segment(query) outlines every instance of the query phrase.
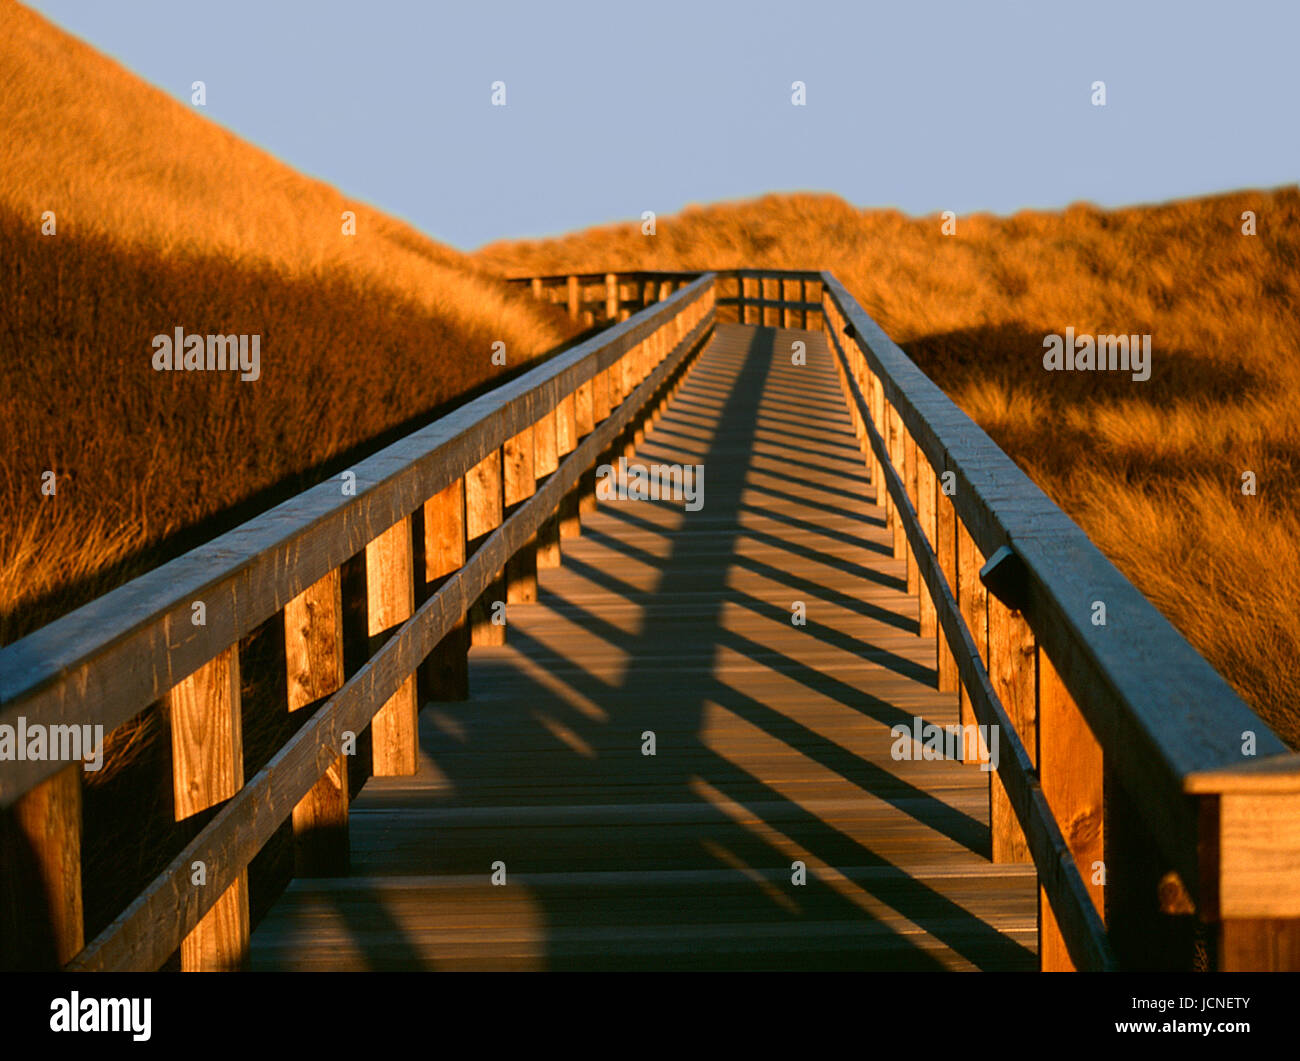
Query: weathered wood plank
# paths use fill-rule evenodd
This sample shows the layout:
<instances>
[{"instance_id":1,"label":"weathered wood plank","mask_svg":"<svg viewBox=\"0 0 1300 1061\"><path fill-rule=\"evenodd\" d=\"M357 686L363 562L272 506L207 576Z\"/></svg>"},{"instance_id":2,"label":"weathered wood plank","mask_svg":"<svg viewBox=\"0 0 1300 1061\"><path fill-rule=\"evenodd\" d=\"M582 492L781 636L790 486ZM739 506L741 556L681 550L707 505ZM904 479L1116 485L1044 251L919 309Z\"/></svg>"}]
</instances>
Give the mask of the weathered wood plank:
<instances>
[{"instance_id":1,"label":"weathered wood plank","mask_svg":"<svg viewBox=\"0 0 1300 1061\"><path fill-rule=\"evenodd\" d=\"M1104 764L1101 749L1059 678L1048 655L1038 649L1038 766L1045 797L1067 842L1099 916L1104 919L1104 800L1103 788ZM1071 971L1075 968L1045 892L1040 889L1039 916L1039 954L1042 971Z\"/></svg>"},{"instance_id":2,"label":"weathered wood plank","mask_svg":"<svg viewBox=\"0 0 1300 1061\"><path fill-rule=\"evenodd\" d=\"M232 646L171 689L166 698L171 737L175 817L178 822L235 797L243 783L243 764L238 647ZM219 889L217 899L205 915L180 941L181 965L184 971L234 971L246 964L249 933L247 875L243 870L224 887L211 880L211 867L201 858L188 865L187 884L192 890Z\"/></svg>"},{"instance_id":3,"label":"weathered wood plank","mask_svg":"<svg viewBox=\"0 0 1300 1061\"><path fill-rule=\"evenodd\" d=\"M12 807L0 813L0 967L13 971L56 970L84 947L81 873L82 814L81 793L82 763L72 763L22 796Z\"/></svg>"},{"instance_id":4,"label":"weathered wood plank","mask_svg":"<svg viewBox=\"0 0 1300 1061\"><path fill-rule=\"evenodd\" d=\"M314 707L344 684L344 623L340 572L337 568L286 605L284 616L285 654L289 713ZM345 876L349 869L348 818L348 770L346 757L340 755L293 810L295 876Z\"/></svg>"},{"instance_id":5,"label":"weathered wood plank","mask_svg":"<svg viewBox=\"0 0 1300 1061\"><path fill-rule=\"evenodd\" d=\"M407 518L398 522L366 546L367 616L371 655L378 650L397 629L411 617L415 607L413 545L411 520ZM417 729L418 706L416 676L413 671L374 718L371 726L373 769L375 776L404 776L415 772L418 752Z\"/></svg>"}]
</instances>

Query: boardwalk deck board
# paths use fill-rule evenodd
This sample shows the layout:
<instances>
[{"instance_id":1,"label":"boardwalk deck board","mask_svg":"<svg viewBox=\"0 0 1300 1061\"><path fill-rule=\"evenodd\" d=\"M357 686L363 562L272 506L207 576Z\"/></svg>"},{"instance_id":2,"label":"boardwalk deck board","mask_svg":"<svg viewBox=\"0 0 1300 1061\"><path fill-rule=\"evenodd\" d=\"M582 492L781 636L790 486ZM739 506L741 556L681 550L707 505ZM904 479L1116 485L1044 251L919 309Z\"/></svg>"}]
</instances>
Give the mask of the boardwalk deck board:
<instances>
[{"instance_id":1,"label":"boardwalk deck board","mask_svg":"<svg viewBox=\"0 0 1300 1061\"><path fill-rule=\"evenodd\" d=\"M721 324L658 424L647 433L634 461L704 465L703 508L691 513L678 501L603 501L578 538L565 539L562 567L541 571L538 601L508 606L507 645L476 646L470 653L470 700L426 705L420 717L418 773L371 780L351 807L352 878L295 880L251 936L254 969L545 968L1035 968L1037 891L1032 867L989 863L987 773L950 761L893 761L889 728L918 716L941 725L957 723L957 694L937 692L934 644L918 638L918 608L874 497L822 333ZM793 340L807 343L808 365L789 364ZM807 885L790 882L795 859L807 864ZM806 604L807 626L791 624L793 602ZM495 861L506 863L507 884L489 882ZM655 732L656 755L642 755L644 732Z\"/></svg>"}]
</instances>

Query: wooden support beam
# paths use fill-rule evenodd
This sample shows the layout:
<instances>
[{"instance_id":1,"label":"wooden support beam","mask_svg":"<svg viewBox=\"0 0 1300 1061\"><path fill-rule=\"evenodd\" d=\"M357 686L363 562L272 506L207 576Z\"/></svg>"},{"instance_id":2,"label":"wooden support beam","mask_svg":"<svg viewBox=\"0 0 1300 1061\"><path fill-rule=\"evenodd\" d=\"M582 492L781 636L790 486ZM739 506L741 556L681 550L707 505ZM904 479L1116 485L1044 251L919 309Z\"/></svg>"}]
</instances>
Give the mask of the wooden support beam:
<instances>
[{"instance_id":1,"label":"wooden support beam","mask_svg":"<svg viewBox=\"0 0 1300 1061\"><path fill-rule=\"evenodd\" d=\"M506 514L536 493L534 428L530 426L506 441L503 447L503 498ZM508 603L529 603L537 599L537 538L535 534L506 564L507 599Z\"/></svg>"},{"instance_id":2,"label":"wooden support beam","mask_svg":"<svg viewBox=\"0 0 1300 1061\"><path fill-rule=\"evenodd\" d=\"M288 712L313 709L344 684L343 613L340 570L336 568L286 604L284 615L285 656ZM292 813L294 840L295 877L347 876L350 860L348 824L349 785L347 759L340 754L296 807Z\"/></svg>"},{"instance_id":3,"label":"wooden support beam","mask_svg":"<svg viewBox=\"0 0 1300 1061\"><path fill-rule=\"evenodd\" d=\"M538 481L543 480L558 469L560 454L558 446L559 412L558 406L545 414L534 424L534 473ZM560 514L558 510L540 526L537 536L536 564L538 569L547 569L559 567L561 563L561 545Z\"/></svg>"},{"instance_id":4,"label":"wooden support beam","mask_svg":"<svg viewBox=\"0 0 1300 1061\"><path fill-rule=\"evenodd\" d=\"M889 409L890 437L890 448L891 462L906 487L907 481L906 477L904 428L898 411L891 405ZM894 536L894 559L906 560L908 553L904 526L901 516L894 509L893 499L890 498L890 511Z\"/></svg>"},{"instance_id":5,"label":"wooden support beam","mask_svg":"<svg viewBox=\"0 0 1300 1061\"><path fill-rule=\"evenodd\" d=\"M609 273L605 277L605 319L611 323L617 321L619 310L619 287L617 274Z\"/></svg>"},{"instance_id":6,"label":"wooden support beam","mask_svg":"<svg viewBox=\"0 0 1300 1061\"><path fill-rule=\"evenodd\" d=\"M936 552L945 581L956 597L958 584L957 567L957 522L955 508L950 497L944 493L941 475L936 482ZM958 691L960 685L957 663L942 627L937 627L938 679L939 691L948 692Z\"/></svg>"},{"instance_id":7,"label":"wooden support beam","mask_svg":"<svg viewBox=\"0 0 1300 1061\"><path fill-rule=\"evenodd\" d=\"M937 552L936 508L936 476L924 454L918 452L916 459L918 515L922 530L931 548ZM920 636L927 639L935 638L937 633L936 609L927 587L918 578Z\"/></svg>"},{"instance_id":8,"label":"wooden support beam","mask_svg":"<svg viewBox=\"0 0 1300 1061\"><path fill-rule=\"evenodd\" d=\"M988 654L987 592L978 575L985 560L962 520L956 519L958 553L957 558L957 597L960 610L982 660L987 668ZM959 682L959 722L963 726L978 724L967 688Z\"/></svg>"},{"instance_id":9,"label":"wooden support beam","mask_svg":"<svg viewBox=\"0 0 1300 1061\"><path fill-rule=\"evenodd\" d=\"M567 277L567 305L569 317L573 320L578 320L581 306L581 290L579 278L574 274Z\"/></svg>"},{"instance_id":10,"label":"wooden support beam","mask_svg":"<svg viewBox=\"0 0 1300 1061\"><path fill-rule=\"evenodd\" d=\"M903 433L904 465L903 469L906 491L914 512L919 513L919 502L917 449L913 438L904 426ZM912 550L909 546L906 550L907 572L907 592L911 595L919 595L920 584L917 561Z\"/></svg>"},{"instance_id":11,"label":"wooden support beam","mask_svg":"<svg viewBox=\"0 0 1300 1061\"><path fill-rule=\"evenodd\" d=\"M559 401L557 408L557 453L561 459L575 449L582 435L578 413L578 397L576 392ZM559 526L561 538L577 537L581 534L580 515L581 484L576 484L564 496L559 509ZM586 434L591 431L590 387L586 394Z\"/></svg>"},{"instance_id":12,"label":"wooden support beam","mask_svg":"<svg viewBox=\"0 0 1300 1061\"><path fill-rule=\"evenodd\" d=\"M886 418L886 405L882 386L878 376L872 373L870 378L873 422L878 432L887 440L889 436L889 429ZM873 480L876 504L887 510L889 501L886 481L883 471L883 464L877 455L874 463Z\"/></svg>"},{"instance_id":13,"label":"wooden support beam","mask_svg":"<svg viewBox=\"0 0 1300 1061\"><path fill-rule=\"evenodd\" d=\"M1101 748L1045 651L1038 647L1038 768L1044 795L1097 910L1104 920L1104 822L1103 789L1104 766ZM1042 971L1071 971L1075 968L1044 890L1039 888L1039 958Z\"/></svg>"},{"instance_id":14,"label":"wooden support beam","mask_svg":"<svg viewBox=\"0 0 1300 1061\"><path fill-rule=\"evenodd\" d=\"M400 520L366 546L367 618L370 655L374 654L414 611L414 562L411 518ZM418 752L417 722L418 706L416 677L413 672L374 718L371 727L374 776L410 776L416 772Z\"/></svg>"},{"instance_id":15,"label":"wooden support beam","mask_svg":"<svg viewBox=\"0 0 1300 1061\"><path fill-rule=\"evenodd\" d=\"M503 517L503 494L501 450L494 450L473 467L465 477L468 553L472 554L486 537L501 524ZM505 644L505 624L492 622L495 604L504 609L506 598L505 582L503 573L491 583L488 588L471 607L469 621L472 645Z\"/></svg>"},{"instance_id":16,"label":"wooden support beam","mask_svg":"<svg viewBox=\"0 0 1300 1061\"><path fill-rule=\"evenodd\" d=\"M988 623L988 672L992 686L1032 760L1037 756L1037 705L1036 647L1033 634L1021 613L1010 608L991 593L987 595ZM1000 777L996 771L990 773L990 826L992 838L992 861L997 862L1030 863L1032 859L1029 847Z\"/></svg>"},{"instance_id":17,"label":"wooden support beam","mask_svg":"<svg viewBox=\"0 0 1300 1061\"><path fill-rule=\"evenodd\" d=\"M85 947L81 879L82 803L82 762L71 763L21 796L12 807L0 813L0 968L16 972L57 970Z\"/></svg>"},{"instance_id":18,"label":"wooden support beam","mask_svg":"<svg viewBox=\"0 0 1300 1061\"><path fill-rule=\"evenodd\" d=\"M461 568L467 560L466 538L465 480L459 478L424 504L424 522L425 598L431 595L445 578ZM422 700L437 701L457 701L468 699L468 664L469 635L466 617L462 617L451 632L444 636L426 660L422 670L423 683Z\"/></svg>"},{"instance_id":19,"label":"wooden support beam","mask_svg":"<svg viewBox=\"0 0 1300 1061\"><path fill-rule=\"evenodd\" d=\"M165 696L172 743L174 812L176 821L183 821L234 796L244 781L240 699L240 671L237 645L230 647L173 687ZM183 971L235 971L245 967L248 955L249 926L247 873L244 869L181 943L181 966ZM204 888L210 866L192 866L191 886Z\"/></svg>"}]
</instances>

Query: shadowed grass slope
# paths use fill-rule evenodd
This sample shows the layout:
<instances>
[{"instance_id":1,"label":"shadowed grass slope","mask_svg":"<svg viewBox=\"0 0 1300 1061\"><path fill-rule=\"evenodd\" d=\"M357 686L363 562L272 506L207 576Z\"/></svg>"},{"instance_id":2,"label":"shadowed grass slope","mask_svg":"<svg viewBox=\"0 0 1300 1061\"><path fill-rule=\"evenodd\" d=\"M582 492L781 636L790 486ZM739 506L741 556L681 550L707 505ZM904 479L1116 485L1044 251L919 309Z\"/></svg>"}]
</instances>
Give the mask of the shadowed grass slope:
<instances>
[{"instance_id":1,"label":"shadowed grass slope","mask_svg":"<svg viewBox=\"0 0 1300 1061\"><path fill-rule=\"evenodd\" d=\"M1111 211L1078 205L1061 212L960 218L956 235L943 236L939 217L911 219L893 211L858 210L830 195L769 196L752 202L692 209L659 222L655 237L642 236L639 223L596 229L552 240L493 244L477 253L479 262L508 275L630 269L783 268L832 270L883 328L1077 521L1109 556L1293 747L1300 744L1300 510L1295 494L1300 467L1300 343L1295 324L1300 306L1300 193L1292 187ZM1071 326L1080 334L1152 334L1152 373L1145 383L1117 373L1045 372L1042 338ZM1241 476L1249 470L1258 478L1258 494L1243 495ZM1258 235L1243 235L1243 212L1254 212Z\"/></svg>"},{"instance_id":2,"label":"shadowed grass slope","mask_svg":"<svg viewBox=\"0 0 1300 1061\"><path fill-rule=\"evenodd\" d=\"M264 506L308 484L334 459L382 436L502 372L490 362L493 341L504 340L511 368L555 346L574 331L562 312L514 293L459 254L293 170L216 126L20 6L0 3L0 381L0 509L0 644L12 640L162 559L159 547L187 528L219 529L209 521L255 498ZM261 335L261 379L242 382L231 372L155 372L151 366L153 335L184 332ZM57 494L42 495L42 474L54 471ZM343 234L343 211L356 214L356 235ZM42 233L50 212L56 234Z\"/></svg>"}]
</instances>

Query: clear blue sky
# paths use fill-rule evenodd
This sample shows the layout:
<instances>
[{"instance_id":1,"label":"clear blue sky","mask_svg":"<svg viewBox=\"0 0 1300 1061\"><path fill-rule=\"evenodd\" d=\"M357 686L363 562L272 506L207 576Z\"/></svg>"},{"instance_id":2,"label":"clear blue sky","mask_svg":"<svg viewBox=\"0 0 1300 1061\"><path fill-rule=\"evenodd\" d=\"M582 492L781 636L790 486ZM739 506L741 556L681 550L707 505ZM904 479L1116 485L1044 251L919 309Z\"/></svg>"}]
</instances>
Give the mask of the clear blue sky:
<instances>
[{"instance_id":1,"label":"clear blue sky","mask_svg":"<svg viewBox=\"0 0 1300 1061\"><path fill-rule=\"evenodd\" d=\"M207 117L348 194L406 219L435 238L467 250L494 239L548 234L774 191L831 191L859 206L893 206L913 214L1058 207L1082 199L1110 206L1297 181L1300 3L1041 0L981 3L658 0L654 3L473 0L458 3L312 0L37 0L29 5L187 104L194 79L207 82ZM507 107L490 106L490 84L507 83ZM1092 107L1090 84L1106 81L1107 107ZM794 80L807 82L807 107L790 105Z\"/></svg>"}]
</instances>

